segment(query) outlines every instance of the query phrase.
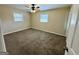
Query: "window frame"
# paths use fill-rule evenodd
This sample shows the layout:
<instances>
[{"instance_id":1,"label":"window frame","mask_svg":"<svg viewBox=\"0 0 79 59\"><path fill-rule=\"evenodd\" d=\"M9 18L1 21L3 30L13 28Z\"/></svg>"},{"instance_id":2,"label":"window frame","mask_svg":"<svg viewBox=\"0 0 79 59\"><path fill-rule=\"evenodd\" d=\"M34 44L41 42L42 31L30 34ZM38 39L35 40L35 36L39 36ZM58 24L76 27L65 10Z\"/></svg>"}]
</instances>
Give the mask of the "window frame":
<instances>
[{"instance_id":1,"label":"window frame","mask_svg":"<svg viewBox=\"0 0 79 59\"><path fill-rule=\"evenodd\" d=\"M40 22L47 23L48 21L48 14L40 14ZM45 19L43 20L42 18L45 18L46 16L46 21Z\"/></svg>"},{"instance_id":2,"label":"window frame","mask_svg":"<svg viewBox=\"0 0 79 59\"><path fill-rule=\"evenodd\" d=\"M23 20L23 16L25 16L21 13L17 12L13 12L13 17L15 22L22 22ZM18 15L20 16L17 16Z\"/></svg>"}]
</instances>

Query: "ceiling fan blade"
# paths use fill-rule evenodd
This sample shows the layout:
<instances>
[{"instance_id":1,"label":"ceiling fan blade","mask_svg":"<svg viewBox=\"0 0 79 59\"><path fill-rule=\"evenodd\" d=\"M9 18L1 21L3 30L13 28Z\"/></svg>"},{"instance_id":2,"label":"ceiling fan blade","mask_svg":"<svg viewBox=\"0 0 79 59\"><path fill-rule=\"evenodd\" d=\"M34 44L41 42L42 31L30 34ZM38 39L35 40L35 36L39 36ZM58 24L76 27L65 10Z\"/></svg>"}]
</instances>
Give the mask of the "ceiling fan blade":
<instances>
[{"instance_id":1,"label":"ceiling fan blade","mask_svg":"<svg viewBox=\"0 0 79 59\"><path fill-rule=\"evenodd\" d=\"M36 3L35 7L39 7L38 3L37 5Z\"/></svg>"},{"instance_id":2,"label":"ceiling fan blade","mask_svg":"<svg viewBox=\"0 0 79 59\"><path fill-rule=\"evenodd\" d=\"M32 7L35 7L35 4L32 4Z\"/></svg>"},{"instance_id":3,"label":"ceiling fan blade","mask_svg":"<svg viewBox=\"0 0 79 59\"><path fill-rule=\"evenodd\" d=\"M30 7L25 5L25 7L29 8Z\"/></svg>"},{"instance_id":4,"label":"ceiling fan blade","mask_svg":"<svg viewBox=\"0 0 79 59\"><path fill-rule=\"evenodd\" d=\"M25 7L30 8L33 6L31 4L27 4L26 6L25 4Z\"/></svg>"},{"instance_id":5,"label":"ceiling fan blade","mask_svg":"<svg viewBox=\"0 0 79 59\"><path fill-rule=\"evenodd\" d=\"M35 8L41 8L39 6Z\"/></svg>"}]
</instances>

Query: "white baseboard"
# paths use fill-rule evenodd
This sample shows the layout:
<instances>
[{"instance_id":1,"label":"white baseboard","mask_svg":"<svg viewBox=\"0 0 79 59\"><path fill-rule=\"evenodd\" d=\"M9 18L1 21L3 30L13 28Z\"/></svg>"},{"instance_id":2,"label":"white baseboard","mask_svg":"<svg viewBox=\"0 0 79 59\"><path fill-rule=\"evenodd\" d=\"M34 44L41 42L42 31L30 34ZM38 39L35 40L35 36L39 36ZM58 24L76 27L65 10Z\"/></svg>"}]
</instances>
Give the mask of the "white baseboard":
<instances>
[{"instance_id":1,"label":"white baseboard","mask_svg":"<svg viewBox=\"0 0 79 59\"><path fill-rule=\"evenodd\" d=\"M75 55L76 55L75 51L71 48L71 50L74 56Z\"/></svg>"},{"instance_id":2,"label":"white baseboard","mask_svg":"<svg viewBox=\"0 0 79 59\"><path fill-rule=\"evenodd\" d=\"M62 36L66 37L66 35L64 35L57 33L53 32L40 29L35 28L31 27L34 29L35 29L47 32L51 33Z\"/></svg>"},{"instance_id":3,"label":"white baseboard","mask_svg":"<svg viewBox=\"0 0 79 59\"><path fill-rule=\"evenodd\" d=\"M35 28L31 27L27 28L26 28L14 31L5 33L3 33L3 35L10 34L11 33L20 31L31 28L39 30L44 31L51 33L62 36L66 37L66 35L64 35L57 33L45 30Z\"/></svg>"},{"instance_id":4,"label":"white baseboard","mask_svg":"<svg viewBox=\"0 0 79 59\"><path fill-rule=\"evenodd\" d=\"M20 31L31 28L29 27L30 28L26 28L14 31L6 33L3 33L3 35L5 35L16 32Z\"/></svg>"},{"instance_id":5,"label":"white baseboard","mask_svg":"<svg viewBox=\"0 0 79 59\"><path fill-rule=\"evenodd\" d=\"M66 35L64 35L57 33L49 31L39 29L31 27L34 29L35 29L47 32L51 33L62 36L66 37ZM30 26L29 28L27 28L15 31L11 32L5 33L2 35L10 34L11 33L20 31L31 28Z\"/></svg>"},{"instance_id":6,"label":"white baseboard","mask_svg":"<svg viewBox=\"0 0 79 59\"><path fill-rule=\"evenodd\" d=\"M68 52L66 51L65 50L65 55L76 55L75 51L71 48L68 48Z\"/></svg>"},{"instance_id":7,"label":"white baseboard","mask_svg":"<svg viewBox=\"0 0 79 59\"><path fill-rule=\"evenodd\" d=\"M8 55L10 53L6 52L0 52L0 55Z\"/></svg>"}]
</instances>

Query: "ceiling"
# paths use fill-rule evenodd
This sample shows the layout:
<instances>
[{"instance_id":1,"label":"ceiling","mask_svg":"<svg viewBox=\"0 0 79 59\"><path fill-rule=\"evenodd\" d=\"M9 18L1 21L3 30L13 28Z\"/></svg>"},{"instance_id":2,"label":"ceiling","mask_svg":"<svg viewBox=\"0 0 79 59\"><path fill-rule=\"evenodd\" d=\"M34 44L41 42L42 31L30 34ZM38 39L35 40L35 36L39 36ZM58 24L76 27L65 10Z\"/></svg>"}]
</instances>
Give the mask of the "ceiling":
<instances>
[{"instance_id":1,"label":"ceiling","mask_svg":"<svg viewBox=\"0 0 79 59\"><path fill-rule=\"evenodd\" d=\"M40 10L46 10L58 8L72 6L69 4L39 4ZM29 5L25 4L10 4L12 5L7 5L9 6L23 10L30 12L30 9L24 6L28 5L27 6Z\"/></svg>"}]
</instances>

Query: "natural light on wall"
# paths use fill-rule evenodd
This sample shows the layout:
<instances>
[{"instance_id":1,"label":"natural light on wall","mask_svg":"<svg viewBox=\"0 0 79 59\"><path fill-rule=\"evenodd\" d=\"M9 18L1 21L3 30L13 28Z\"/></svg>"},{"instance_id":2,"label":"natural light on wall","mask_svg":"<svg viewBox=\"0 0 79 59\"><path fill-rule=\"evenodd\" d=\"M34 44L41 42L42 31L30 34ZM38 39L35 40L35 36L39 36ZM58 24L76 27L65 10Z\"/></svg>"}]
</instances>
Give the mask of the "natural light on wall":
<instances>
[{"instance_id":1,"label":"natural light on wall","mask_svg":"<svg viewBox=\"0 0 79 59\"><path fill-rule=\"evenodd\" d=\"M40 22L48 22L48 14L41 14L40 17Z\"/></svg>"},{"instance_id":2,"label":"natural light on wall","mask_svg":"<svg viewBox=\"0 0 79 59\"><path fill-rule=\"evenodd\" d=\"M23 14L19 13L13 13L14 19L14 21L23 21Z\"/></svg>"}]
</instances>

